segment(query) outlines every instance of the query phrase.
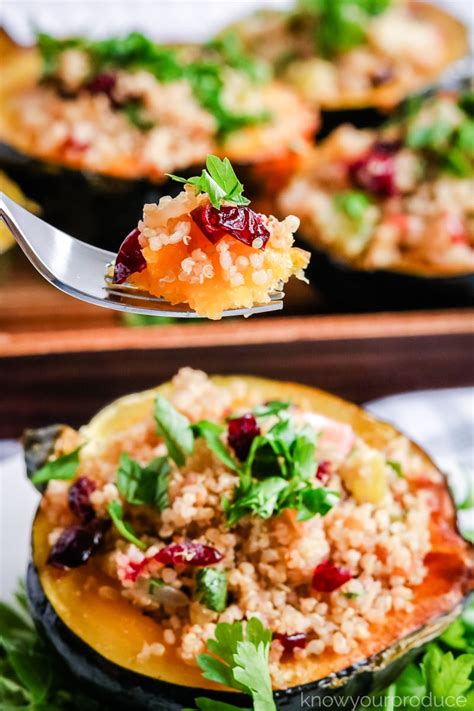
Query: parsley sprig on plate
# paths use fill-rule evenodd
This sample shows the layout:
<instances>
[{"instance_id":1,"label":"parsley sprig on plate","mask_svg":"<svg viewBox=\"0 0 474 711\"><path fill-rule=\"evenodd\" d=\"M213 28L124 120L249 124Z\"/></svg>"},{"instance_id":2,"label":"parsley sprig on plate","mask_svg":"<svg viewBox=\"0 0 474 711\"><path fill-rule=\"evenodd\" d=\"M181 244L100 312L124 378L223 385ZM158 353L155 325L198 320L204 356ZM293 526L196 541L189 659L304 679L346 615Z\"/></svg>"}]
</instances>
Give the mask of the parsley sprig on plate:
<instances>
[{"instance_id":1,"label":"parsley sprig on plate","mask_svg":"<svg viewBox=\"0 0 474 711\"><path fill-rule=\"evenodd\" d=\"M277 711L273 696L268 661L268 657L272 634L257 618L251 618L244 627L241 622L217 624L215 632L215 639L209 639L207 645L211 654L198 655L197 662L205 678L249 695L252 699L254 711ZM237 706L204 698L196 698L195 702L199 711L239 711Z\"/></svg>"},{"instance_id":2,"label":"parsley sprig on plate","mask_svg":"<svg viewBox=\"0 0 474 711\"><path fill-rule=\"evenodd\" d=\"M237 205L246 206L251 202L243 196L243 192L244 186L238 179L228 158L221 159L214 155L208 155L206 162L206 169L203 169L201 175L188 178L181 177L171 174L167 174L175 181L195 186L196 194L207 193L214 208L219 209L224 201L231 202Z\"/></svg>"}]
</instances>

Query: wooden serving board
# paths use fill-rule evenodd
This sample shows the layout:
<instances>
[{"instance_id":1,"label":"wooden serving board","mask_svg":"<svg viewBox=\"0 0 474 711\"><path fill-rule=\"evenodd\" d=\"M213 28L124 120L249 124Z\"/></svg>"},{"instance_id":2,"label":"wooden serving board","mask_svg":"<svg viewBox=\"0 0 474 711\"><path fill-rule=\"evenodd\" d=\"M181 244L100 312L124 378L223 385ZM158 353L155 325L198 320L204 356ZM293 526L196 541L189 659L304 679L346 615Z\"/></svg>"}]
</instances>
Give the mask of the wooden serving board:
<instances>
[{"instance_id":1,"label":"wooden serving board","mask_svg":"<svg viewBox=\"0 0 474 711\"><path fill-rule=\"evenodd\" d=\"M314 309L314 296L303 289L289 293L284 315L257 318L134 328L124 327L116 313L82 304L60 293L38 278L23 264L17 269L19 256L12 254L14 280L6 279L0 286L0 437L18 437L24 428L64 421L75 426L87 421L99 408L117 396L152 386L172 376L179 367L190 366L214 373L246 373L302 382L323 388L359 403L391 393L424 388L465 386L474 383L474 310L338 315L308 313L308 303Z\"/></svg>"}]
</instances>

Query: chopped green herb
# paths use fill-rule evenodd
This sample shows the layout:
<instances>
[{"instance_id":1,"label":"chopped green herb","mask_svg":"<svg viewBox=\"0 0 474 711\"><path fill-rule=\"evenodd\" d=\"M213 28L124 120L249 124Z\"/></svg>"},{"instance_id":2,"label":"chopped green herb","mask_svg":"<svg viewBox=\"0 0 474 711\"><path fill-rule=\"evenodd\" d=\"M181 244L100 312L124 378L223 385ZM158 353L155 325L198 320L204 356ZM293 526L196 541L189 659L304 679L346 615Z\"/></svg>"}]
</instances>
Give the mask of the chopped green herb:
<instances>
[{"instance_id":1,"label":"chopped green herb","mask_svg":"<svg viewBox=\"0 0 474 711\"><path fill-rule=\"evenodd\" d=\"M130 123L140 130L144 132L151 130L154 127L155 123L151 118L147 117L144 107L141 101L134 99L121 106L120 109L127 117Z\"/></svg>"},{"instance_id":2,"label":"chopped green herb","mask_svg":"<svg viewBox=\"0 0 474 711\"><path fill-rule=\"evenodd\" d=\"M146 550L147 545L138 538L131 524L125 521L123 517L123 506L119 501L115 500L108 504L107 510L115 527L122 537L135 545L142 550Z\"/></svg>"},{"instance_id":3,"label":"chopped green herb","mask_svg":"<svg viewBox=\"0 0 474 711\"><path fill-rule=\"evenodd\" d=\"M216 38L204 46L204 52L216 53L225 64L244 73L254 82L259 83L270 79L270 69L264 62L260 62L250 55L246 53L239 35L236 31L230 30Z\"/></svg>"},{"instance_id":4,"label":"chopped green herb","mask_svg":"<svg viewBox=\"0 0 474 711\"><path fill-rule=\"evenodd\" d=\"M424 103L420 101L408 103L397 122L402 125L405 133L404 142L410 148L423 152L424 157L440 169L461 177L466 177L472 174L473 170L474 150L474 123L468 111L469 103L464 101L466 94L461 94L458 103L459 111L448 112L449 120L444 118L443 103L451 100L436 96ZM427 111L431 108L431 114Z\"/></svg>"},{"instance_id":5,"label":"chopped green herb","mask_svg":"<svg viewBox=\"0 0 474 711\"><path fill-rule=\"evenodd\" d=\"M196 599L203 605L209 609L217 612L221 612L226 608L227 594L227 576L225 571L219 568L209 567L198 571L196 578Z\"/></svg>"},{"instance_id":6,"label":"chopped green herb","mask_svg":"<svg viewBox=\"0 0 474 711\"><path fill-rule=\"evenodd\" d=\"M189 178L184 178L170 174L169 175L173 180L194 186L196 194L207 193L212 204L216 209L220 208L224 200L239 205L248 205L250 201L243 196L243 186L238 179L228 158L220 159L217 156L209 155L206 162L206 169L203 169L201 176L197 176Z\"/></svg>"},{"instance_id":7,"label":"chopped green herb","mask_svg":"<svg viewBox=\"0 0 474 711\"><path fill-rule=\"evenodd\" d=\"M465 530L464 532L463 530L463 535L464 539L474 544L474 530Z\"/></svg>"},{"instance_id":8,"label":"chopped green herb","mask_svg":"<svg viewBox=\"0 0 474 711\"><path fill-rule=\"evenodd\" d=\"M252 412L258 418L262 418L274 415L279 416L283 412L287 411L291 405L290 401L276 401L270 401L263 405L260 405L254 408Z\"/></svg>"},{"instance_id":9,"label":"chopped green herb","mask_svg":"<svg viewBox=\"0 0 474 711\"><path fill-rule=\"evenodd\" d=\"M79 447L74 450L53 460L49 461L34 474L31 479L32 483L36 485L45 483L51 480L73 480L79 465L79 454L81 447Z\"/></svg>"},{"instance_id":10,"label":"chopped green herb","mask_svg":"<svg viewBox=\"0 0 474 711\"><path fill-rule=\"evenodd\" d=\"M357 190L351 190L349 191L341 192L336 194L333 199L336 209L344 214L358 227L362 225L367 209L372 205L371 201L365 193Z\"/></svg>"},{"instance_id":11,"label":"chopped green herb","mask_svg":"<svg viewBox=\"0 0 474 711\"><path fill-rule=\"evenodd\" d=\"M117 486L119 491L128 503L138 505L144 504L154 507L161 511L169 505L168 490L170 472L170 468L167 457L160 457L151 461L147 466L143 467L137 462L129 457L126 453L121 453L117 475Z\"/></svg>"},{"instance_id":12,"label":"chopped green herb","mask_svg":"<svg viewBox=\"0 0 474 711\"><path fill-rule=\"evenodd\" d=\"M345 598L350 600L352 599L356 599L361 596L361 593L353 591L349 591L345 592L342 592L342 594Z\"/></svg>"},{"instance_id":13,"label":"chopped green herb","mask_svg":"<svg viewBox=\"0 0 474 711\"><path fill-rule=\"evenodd\" d=\"M216 120L219 138L223 138L231 132L243 127L268 120L269 116L267 112L257 112L253 114L243 114L235 113L226 107L222 97L225 86L225 69L230 66L246 75L251 81L264 80L264 66L245 56L234 40L221 41L210 47L215 56L207 57L205 52L203 57L187 64L180 56L179 49L157 45L140 33L133 32L126 36L97 41L93 41L80 37L76 37L60 40L43 33L38 36L38 44L43 61L43 74L45 78L53 77L58 70L58 60L61 53L72 48L82 50L88 54L92 67L92 75L115 68L119 68L132 71L141 68L151 73L159 82L166 83L181 80L188 81L198 102L213 115ZM142 130L148 130L149 120L142 115L142 110L131 104L125 109L130 120Z\"/></svg>"},{"instance_id":14,"label":"chopped green herb","mask_svg":"<svg viewBox=\"0 0 474 711\"><path fill-rule=\"evenodd\" d=\"M474 507L474 482L470 481L469 476L468 477L468 490L464 499L460 502L456 504L458 510L468 510Z\"/></svg>"},{"instance_id":15,"label":"chopped green herb","mask_svg":"<svg viewBox=\"0 0 474 711\"><path fill-rule=\"evenodd\" d=\"M387 465L390 466L399 478L404 478L404 474L400 462L392 460L387 460Z\"/></svg>"},{"instance_id":16,"label":"chopped green herb","mask_svg":"<svg viewBox=\"0 0 474 711\"><path fill-rule=\"evenodd\" d=\"M187 456L192 454L194 447L194 441L193 434L189 420L185 416L178 412L166 398L159 394L157 394L155 401L154 415L158 434L163 437L170 457L178 466L184 466Z\"/></svg>"},{"instance_id":17,"label":"chopped green herb","mask_svg":"<svg viewBox=\"0 0 474 711\"><path fill-rule=\"evenodd\" d=\"M300 0L300 8L314 16L315 30L315 39L317 50L327 57L333 57L338 54L343 53L365 42L367 37L367 26L371 17L380 14L385 11L390 4L392 0Z\"/></svg>"},{"instance_id":18,"label":"chopped green herb","mask_svg":"<svg viewBox=\"0 0 474 711\"><path fill-rule=\"evenodd\" d=\"M153 577L149 579L148 588L148 590L149 594L153 594L156 590L165 586L165 582L161 579Z\"/></svg>"},{"instance_id":19,"label":"chopped green herb","mask_svg":"<svg viewBox=\"0 0 474 711\"><path fill-rule=\"evenodd\" d=\"M238 472L239 467L222 441L221 436L224 431L223 427L217 424L207 420L203 420L191 426L192 430L196 438L204 438L209 448L230 470Z\"/></svg>"},{"instance_id":20,"label":"chopped green herb","mask_svg":"<svg viewBox=\"0 0 474 711\"><path fill-rule=\"evenodd\" d=\"M302 521L307 520L318 514L325 515L338 500L338 494L323 487L314 487L312 482L316 469L316 434L309 426L296 431L293 422L288 418L278 420L264 435L257 436L253 441L247 459L239 473L240 481L233 493L232 502L224 497L223 504L228 526L234 526L244 515L253 514L265 519L279 514L286 509L294 509L297 513L297 520Z\"/></svg>"}]
</instances>

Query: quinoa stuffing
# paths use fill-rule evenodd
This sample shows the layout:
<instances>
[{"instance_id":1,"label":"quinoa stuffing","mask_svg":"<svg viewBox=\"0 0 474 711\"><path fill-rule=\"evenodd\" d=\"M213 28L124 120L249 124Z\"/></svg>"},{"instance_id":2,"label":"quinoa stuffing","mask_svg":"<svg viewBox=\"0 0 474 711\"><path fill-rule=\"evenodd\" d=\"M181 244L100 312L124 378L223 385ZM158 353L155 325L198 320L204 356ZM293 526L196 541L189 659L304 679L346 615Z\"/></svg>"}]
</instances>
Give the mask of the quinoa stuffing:
<instances>
[{"instance_id":1,"label":"quinoa stuffing","mask_svg":"<svg viewBox=\"0 0 474 711\"><path fill-rule=\"evenodd\" d=\"M141 660L174 652L182 663L193 666L220 624L236 625L256 617L268 631L268 665L273 688L286 688L304 680L306 664L316 663L323 653L330 654L334 668L343 668L362 642L383 625L388 614L410 613L417 590L427 575L426 559L432 548L430 524L437 511L432 489L442 478L403 436L391 436L382 449L375 448L349 425L289 400L265 400L253 382L235 377L224 385L207 377L205 373L187 368L180 370L166 391L157 390L147 412L133 423L95 441L87 441L87 429L68 442L76 462L65 478L64 455L52 459L34 475L33 481L48 482L40 506L50 529L47 567L65 576L73 568L94 564L108 580L98 591L107 599L124 598L161 626L161 638L138 651ZM55 451L64 451L59 439Z\"/></svg>"},{"instance_id":2,"label":"quinoa stuffing","mask_svg":"<svg viewBox=\"0 0 474 711\"><path fill-rule=\"evenodd\" d=\"M474 206L473 201L474 133L472 92L442 92L428 99L409 102L401 115L378 130L358 130L348 125L341 126L321 145L302 172L295 175L289 186L280 194L279 205L282 212L291 211L301 219L302 232L310 242L359 267L370 269L391 268L447 274L466 273L474 271Z\"/></svg>"},{"instance_id":3,"label":"quinoa stuffing","mask_svg":"<svg viewBox=\"0 0 474 711\"><path fill-rule=\"evenodd\" d=\"M299 226L299 220L291 215L280 222L275 217L253 212L243 194L243 186L238 180L228 159L221 160L215 156L208 156L207 167L200 176L192 178L170 177L185 184L183 191L175 199L167 196L160 199L159 203L145 205L142 220L123 242L115 261L113 283L118 284L126 281L173 304L187 304L200 315L213 319L220 319L225 310L239 308L249 309L254 305L270 303L272 292L280 291L282 286L293 275L304 280L304 270L309 261L309 253L293 246L293 234Z\"/></svg>"},{"instance_id":4,"label":"quinoa stuffing","mask_svg":"<svg viewBox=\"0 0 474 711\"><path fill-rule=\"evenodd\" d=\"M135 31L127 36L94 41L81 37L58 39L45 34L38 35L38 68L29 85L7 97L5 109L14 125L14 133L8 138L16 148L30 155L78 168L126 179L144 178L162 180L167 172L202 164L210 152L226 154L245 161L279 158L284 154L297 154L314 132L316 117L289 88L274 81L237 47L238 61L215 46L205 46L192 56L177 48L158 45Z\"/></svg>"}]
</instances>

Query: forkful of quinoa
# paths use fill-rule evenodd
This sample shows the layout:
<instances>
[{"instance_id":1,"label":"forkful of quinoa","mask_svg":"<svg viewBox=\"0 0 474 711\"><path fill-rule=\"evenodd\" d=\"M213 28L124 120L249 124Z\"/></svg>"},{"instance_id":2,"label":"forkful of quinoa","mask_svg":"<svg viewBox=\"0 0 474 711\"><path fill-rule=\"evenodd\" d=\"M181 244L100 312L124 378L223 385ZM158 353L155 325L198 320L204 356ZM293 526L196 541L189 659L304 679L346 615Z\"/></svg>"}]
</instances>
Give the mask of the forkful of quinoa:
<instances>
[{"instance_id":1,"label":"forkful of quinoa","mask_svg":"<svg viewBox=\"0 0 474 711\"><path fill-rule=\"evenodd\" d=\"M170 175L173 180L183 183L183 190L175 197L165 196L157 203L144 205L143 218L123 242L108 275L108 280L112 289L129 288L164 300L172 305L185 304L199 316L216 320L234 310L253 312L256 307L274 304L281 309L284 285L292 275L304 280L304 270L309 263L310 253L294 246L294 232L298 229L299 219L291 215L282 220L253 211L229 160L210 155L200 176L186 178Z\"/></svg>"}]
</instances>

